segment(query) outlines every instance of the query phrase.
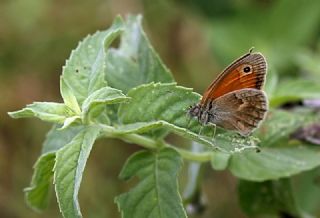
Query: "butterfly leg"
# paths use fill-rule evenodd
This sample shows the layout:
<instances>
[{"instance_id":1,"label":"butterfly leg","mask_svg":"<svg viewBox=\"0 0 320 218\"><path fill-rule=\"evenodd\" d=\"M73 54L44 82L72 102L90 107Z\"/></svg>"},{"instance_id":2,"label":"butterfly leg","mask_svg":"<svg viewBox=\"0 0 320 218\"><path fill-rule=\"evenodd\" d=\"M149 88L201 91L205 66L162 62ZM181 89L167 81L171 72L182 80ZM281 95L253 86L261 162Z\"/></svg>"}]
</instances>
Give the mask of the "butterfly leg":
<instances>
[{"instance_id":1,"label":"butterfly leg","mask_svg":"<svg viewBox=\"0 0 320 218\"><path fill-rule=\"evenodd\" d=\"M192 117L190 116L188 116L187 121L186 129L189 129L190 121L191 123Z\"/></svg>"},{"instance_id":2,"label":"butterfly leg","mask_svg":"<svg viewBox=\"0 0 320 218\"><path fill-rule=\"evenodd\" d=\"M201 136L202 130L203 130L203 126L201 125L198 135Z\"/></svg>"},{"instance_id":3,"label":"butterfly leg","mask_svg":"<svg viewBox=\"0 0 320 218\"><path fill-rule=\"evenodd\" d=\"M214 131L213 129L212 140L213 142L216 134L216 124L212 123L208 123L208 126L213 127Z\"/></svg>"}]
</instances>

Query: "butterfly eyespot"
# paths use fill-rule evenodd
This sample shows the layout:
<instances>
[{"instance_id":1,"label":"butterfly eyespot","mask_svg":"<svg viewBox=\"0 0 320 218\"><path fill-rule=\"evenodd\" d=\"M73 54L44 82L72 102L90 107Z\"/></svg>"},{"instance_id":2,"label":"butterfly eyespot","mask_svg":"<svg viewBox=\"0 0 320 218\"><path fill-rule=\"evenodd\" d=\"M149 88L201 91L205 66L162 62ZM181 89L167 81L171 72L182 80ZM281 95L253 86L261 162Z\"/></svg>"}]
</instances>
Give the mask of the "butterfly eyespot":
<instances>
[{"instance_id":1,"label":"butterfly eyespot","mask_svg":"<svg viewBox=\"0 0 320 218\"><path fill-rule=\"evenodd\" d=\"M243 68L243 72L245 73L249 73L251 71L251 67L247 66Z\"/></svg>"},{"instance_id":2,"label":"butterfly eyespot","mask_svg":"<svg viewBox=\"0 0 320 218\"><path fill-rule=\"evenodd\" d=\"M247 74L252 73L252 66L250 65L245 65L241 67L241 69L242 73Z\"/></svg>"},{"instance_id":3,"label":"butterfly eyespot","mask_svg":"<svg viewBox=\"0 0 320 218\"><path fill-rule=\"evenodd\" d=\"M246 73L250 72L251 71L250 67L245 67L243 71Z\"/></svg>"}]
</instances>

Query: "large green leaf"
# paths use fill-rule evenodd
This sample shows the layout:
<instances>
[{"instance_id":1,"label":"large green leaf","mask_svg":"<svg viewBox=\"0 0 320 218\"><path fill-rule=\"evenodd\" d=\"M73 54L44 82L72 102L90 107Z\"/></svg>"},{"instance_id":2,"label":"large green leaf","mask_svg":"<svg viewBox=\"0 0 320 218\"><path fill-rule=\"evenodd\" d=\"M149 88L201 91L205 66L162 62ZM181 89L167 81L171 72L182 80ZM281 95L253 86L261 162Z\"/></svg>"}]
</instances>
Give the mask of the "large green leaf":
<instances>
[{"instance_id":1,"label":"large green leaf","mask_svg":"<svg viewBox=\"0 0 320 218\"><path fill-rule=\"evenodd\" d=\"M164 121L178 128L185 128L187 132L187 127L191 129L196 133L199 133L201 126L187 115L187 109L192 105L199 101L200 95L195 93L190 89L185 88L172 83L168 84L154 83L150 83L136 87L128 92L128 97L131 97L131 101L127 104L120 105L118 116L121 124L132 124L144 122Z\"/></svg>"},{"instance_id":2,"label":"large green leaf","mask_svg":"<svg viewBox=\"0 0 320 218\"><path fill-rule=\"evenodd\" d=\"M100 130L97 126L88 126L75 136L70 143L66 145L56 153L56 162L54 168L54 178L55 188L59 206L62 213L64 217L68 218L77 217L81 217L81 213L78 201L78 194L82 177L84 170L86 162L88 158L94 142L99 134Z\"/></svg>"},{"instance_id":3,"label":"large green leaf","mask_svg":"<svg viewBox=\"0 0 320 218\"><path fill-rule=\"evenodd\" d=\"M36 117L44 121L58 123L62 124L65 120L67 117L71 116L75 113L74 112L64 104L59 103L47 102L35 102L32 104L27 105L24 109L17 111L7 113L13 118L21 118Z\"/></svg>"},{"instance_id":4,"label":"large green leaf","mask_svg":"<svg viewBox=\"0 0 320 218\"><path fill-rule=\"evenodd\" d=\"M79 105L82 105L83 101L93 92L106 86L106 83L104 79L105 63L105 50L112 42L119 35L123 29L122 24L122 20L118 16L115 20L112 26L108 30L99 32L87 37L80 43L76 49L72 51L70 58L66 61L66 65L64 66L63 71L62 78L64 82L64 87L61 91L65 102L70 102L71 105L74 105L72 98L70 98L70 92L74 95Z\"/></svg>"},{"instance_id":5,"label":"large green leaf","mask_svg":"<svg viewBox=\"0 0 320 218\"><path fill-rule=\"evenodd\" d=\"M117 49L109 49L107 53L106 62L106 77L110 86L121 90L126 93L132 88L142 84L153 82L174 82L173 78L169 70L164 65L161 60L152 47L145 34L141 26L142 16L128 16L124 26L124 31L121 37L120 47Z\"/></svg>"},{"instance_id":6,"label":"large green leaf","mask_svg":"<svg viewBox=\"0 0 320 218\"><path fill-rule=\"evenodd\" d=\"M183 208L182 200L178 192L177 174L181 166L182 160L178 153L174 150L170 148L165 148L154 152L143 151L136 153L128 159L120 174L120 178L127 180L135 176L139 178L140 182L132 189L127 193L123 194L116 198L116 201L121 212L123 218L140 218L144 217L161 218L183 218L187 216Z\"/></svg>"}]
</instances>

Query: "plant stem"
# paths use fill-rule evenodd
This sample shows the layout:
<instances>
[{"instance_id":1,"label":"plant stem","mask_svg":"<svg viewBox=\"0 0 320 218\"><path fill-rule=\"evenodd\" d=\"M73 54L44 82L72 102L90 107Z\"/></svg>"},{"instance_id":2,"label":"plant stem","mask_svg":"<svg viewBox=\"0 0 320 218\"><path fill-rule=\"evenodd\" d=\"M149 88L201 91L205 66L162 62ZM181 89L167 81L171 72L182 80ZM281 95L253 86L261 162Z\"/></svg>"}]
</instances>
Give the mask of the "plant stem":
<instances>
[{"instance_id":1,"label":"plant stem","mask_svg":"<svg viewBox=\"0 0 320 218\"><path fill-rule=\"evenodd\" d=\"M101 126L103 130L103 135L107 137L120 139L129 143L134 143L149 149L156 149L162 147L169 147L175 149L183 158L191 161L202 162L206 162L210 161L211 156L211 152L203 152L195 153L184 149L178 148L175 146L170 144L163 141L159 141L143 136L136 134L123 134L117 133L116 129L114 127L108 126L102 125L104 126Z\"/></svg>"}]
</instances>

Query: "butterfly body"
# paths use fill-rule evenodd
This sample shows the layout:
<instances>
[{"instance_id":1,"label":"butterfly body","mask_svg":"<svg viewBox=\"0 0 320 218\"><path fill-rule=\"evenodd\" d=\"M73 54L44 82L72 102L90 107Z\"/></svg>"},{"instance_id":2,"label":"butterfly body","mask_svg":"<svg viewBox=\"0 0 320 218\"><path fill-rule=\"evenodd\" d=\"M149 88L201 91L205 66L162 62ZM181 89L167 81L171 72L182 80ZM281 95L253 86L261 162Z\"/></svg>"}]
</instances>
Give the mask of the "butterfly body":
<instances>
[{"instance_id":1,"label":"butterfly body","mask_svg":"<svg viewBox=\"0 0 320 218\"><path fill-rule=\"evenodd\" d=\"M266 71L266 61L262 54L258 53L251 53L251 51L237 60L224 70L210 86L204 94L200 102L189 109L188 114L192 117L196 117L201 124L205 125L212 123L225 129L239 132L242 135L249 135L254 129L258 127L261 121L263 120L268 107L267 99L265 94L261 89L264 83Z\"/></svg>"}]
</instances>

